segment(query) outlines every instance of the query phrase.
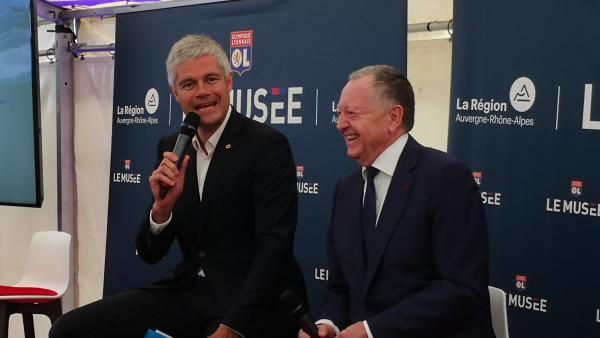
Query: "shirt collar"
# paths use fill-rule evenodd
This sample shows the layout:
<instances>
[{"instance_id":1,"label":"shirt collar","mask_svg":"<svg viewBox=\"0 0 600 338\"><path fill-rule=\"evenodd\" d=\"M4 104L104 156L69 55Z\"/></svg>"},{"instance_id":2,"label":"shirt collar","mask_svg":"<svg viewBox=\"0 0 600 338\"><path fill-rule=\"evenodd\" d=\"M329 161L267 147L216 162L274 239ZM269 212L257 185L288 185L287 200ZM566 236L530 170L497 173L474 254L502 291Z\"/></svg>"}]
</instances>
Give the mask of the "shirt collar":
<instances>
[{"instance_id":1,"label":"shirt collar","mask_svg":"<svg viewBox=\"0 0 600 338\"><path fill-rule=\"evenodd\" d=\"M408 140L408 133L405 133L398 138L379 155L376 159L371 166L391 177L393 174L397 165L400 156ZM362 167L362 174L364 179L366 180L366 167Z\"/></svg>"},{"instance_id":2,"label":"shirt collar","mask_svg":"<svg viewBox=\"0 0 600 338\"><path fill-rule=\"evenodd\" d=\"M215 149L228 121L231 114L232 108L230 104L225 118L222 122L217 130L210 136L205 145L206 150L210 155ZM197 152L201 148L200 143L196 134L192 140L192 145Z\"/></svg>"}]
</instances>

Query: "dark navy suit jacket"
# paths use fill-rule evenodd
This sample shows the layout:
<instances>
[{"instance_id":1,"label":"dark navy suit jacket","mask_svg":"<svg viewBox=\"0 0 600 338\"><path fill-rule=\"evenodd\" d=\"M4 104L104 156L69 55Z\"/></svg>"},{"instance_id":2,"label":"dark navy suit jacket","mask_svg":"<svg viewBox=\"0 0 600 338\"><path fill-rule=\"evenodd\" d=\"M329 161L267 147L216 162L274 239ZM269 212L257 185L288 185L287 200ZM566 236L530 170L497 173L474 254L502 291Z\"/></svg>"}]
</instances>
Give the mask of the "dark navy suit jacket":
<instances>
[{"instance_id":1,"label":"dark navy suit jacket","mask_svg":"<svg viewBox=\"0 0 600 338\"><path fill-rule=\"evenodd\" d=\"M340 181L336 189L331 225L328 234L329 281L322 308L321 318L331 319L340 329L359 321L366 320L375 338L432 337L494 338L491 322L488 288L488 240L484 212L478 189L469 170L462 164L442 152L422 146L410 136L399 159L379 217L377 229L370 246L370 256L366 257L362 243L361 212L362 208L363 182L360 169Z\"/></svg>"},{"instance_id":2,"label":"dark navy suit jacket","mask_svg":"<svg viewBox=\"0 0 600 338\"><path fill-rule=\"evenodd\" d=\"M174 207L172 222L156 236L150 232L148 220L144 220L136 240L136 247L140 257L150 264L158 262L166 255L175 240L182 252L182 259L175 269L172 277L158 282L158 287L175 288L196 280L200 267L206 274L206 279L219 303L213 306L223 308L223 323L243 333L247 338L258 337L283 337L278 332L282 331L297 333L296 325L278 309L279 295L286 289L293 289L301 296L305 295L304 283L300 269L292 253L297 217L297 195L295 166L290 146L285 136L273 129L232 111L230 117L213 154L205 179L202 202L200 202L196 164L196 153L191 145L185 151L191 157L187 169L183 192ZM157 151L158 162L164 151L173 149L177 133L161 139Z\"/></svg>"}]
</instances>

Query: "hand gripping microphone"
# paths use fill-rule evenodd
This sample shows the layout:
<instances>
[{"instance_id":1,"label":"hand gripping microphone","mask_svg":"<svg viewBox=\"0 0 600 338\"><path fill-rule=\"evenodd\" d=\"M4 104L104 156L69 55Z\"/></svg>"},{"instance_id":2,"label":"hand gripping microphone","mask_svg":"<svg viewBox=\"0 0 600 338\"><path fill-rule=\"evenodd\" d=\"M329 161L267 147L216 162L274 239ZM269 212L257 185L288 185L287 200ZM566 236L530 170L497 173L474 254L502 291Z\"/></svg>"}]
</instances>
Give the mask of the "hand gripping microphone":
<instances>
[{"instance_id":1,"label":"hand gripping microphone","mask_svg":"<svg viewBox=\"0 0 600 338\"><path fill-rule=\"evenodd\" d=\"M312 338L319 338L318 333L318 329L314 322L311 318L307 311L307 309L304 304L300 297L293 291L288 289L283 292L280 297L280 301L285 309L291 317L295 319L297 323L305 333L306 333Z\"/></svg>"},{"instance_id":2,"label":"hand gripping microphone","mask_svg":"<svg viewBox=\"0 0 600 338\"><path fill-rule=\"evenodd\" d=\"M181 128L177 138L176 143L172 152L179 158L176 164L179 169L183 158L183 156L185 150L196 133L196 131L200 123L200 117L196 114L190 111L186 116L181 125ZM161 199L165 197L169 189L169 187L161 186L159 191L159 195Z\"/></svg>"}]
</instances>

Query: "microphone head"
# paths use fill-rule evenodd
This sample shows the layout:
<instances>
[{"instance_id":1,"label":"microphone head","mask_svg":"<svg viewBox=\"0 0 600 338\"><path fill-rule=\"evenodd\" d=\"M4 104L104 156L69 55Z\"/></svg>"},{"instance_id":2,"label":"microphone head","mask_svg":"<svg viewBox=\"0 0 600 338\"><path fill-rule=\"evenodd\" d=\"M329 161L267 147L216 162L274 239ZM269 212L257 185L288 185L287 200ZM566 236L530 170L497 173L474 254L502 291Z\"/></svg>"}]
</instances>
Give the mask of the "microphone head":
<instances>
[{"instance_id":1,"label":"microphone head","mask_svg":"<svg viewBox=\"0 0 600 338\"><path fill-rule=\"evenodd\" d=\"M291 316L295 318L299 318L306 313L306 309L302 300L294 291L287 289L282 293L280 297L280 301L284 310Z\"/></svg>"},{"instance_id":2,"label":"microphone head","mask_svg":"<svg viewBox=\"0 0 600 338\"><path fill-rule=\"evenodd\" d=\"M180 134L183 134L192 137L194 136L198 127L200 123L200 116L192 112L188 113L187 113L181 125Z\"/></svg>"}]
</instances>

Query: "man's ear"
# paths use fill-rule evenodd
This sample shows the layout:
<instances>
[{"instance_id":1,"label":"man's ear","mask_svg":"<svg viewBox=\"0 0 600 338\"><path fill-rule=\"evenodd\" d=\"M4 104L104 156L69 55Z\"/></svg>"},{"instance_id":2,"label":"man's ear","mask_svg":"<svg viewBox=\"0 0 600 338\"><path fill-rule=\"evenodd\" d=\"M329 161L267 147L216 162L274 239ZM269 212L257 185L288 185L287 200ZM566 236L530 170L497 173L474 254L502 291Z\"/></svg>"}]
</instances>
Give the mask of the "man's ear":
<instances>
[{"instance_id":1,"label":"man's ear","mask_svg":"<svg viewBox=\"0 0 600 338\"><path fill-rule=\"evenodd\" d=\"M228 91L231 91L233 88L233 72L230 72L225 78L228 89Z\"/></svg>"},{"instance_id":2,"label":"man's ear","mask_svg":"<svg viewBox=\"0 0 600 338\"><path fill-rule=\"evenodd\" d=\"M403 122L404 110L402 106L398 104L392 107L389 114L389 122L390 122L388 127L390 131L390 132L395 133L398 129L403 127Z\"/></svg>"},{"instance_id":3,"label":"man's ear","mask_svg":"<svg viewBox=\"0 0 600 338\"><path fill-rule=\"evenodd\" d=\"M177 89L172 86L169 87L171 93L177 102L180 103L180 102Z\"/></svg>"}]
</instances>

